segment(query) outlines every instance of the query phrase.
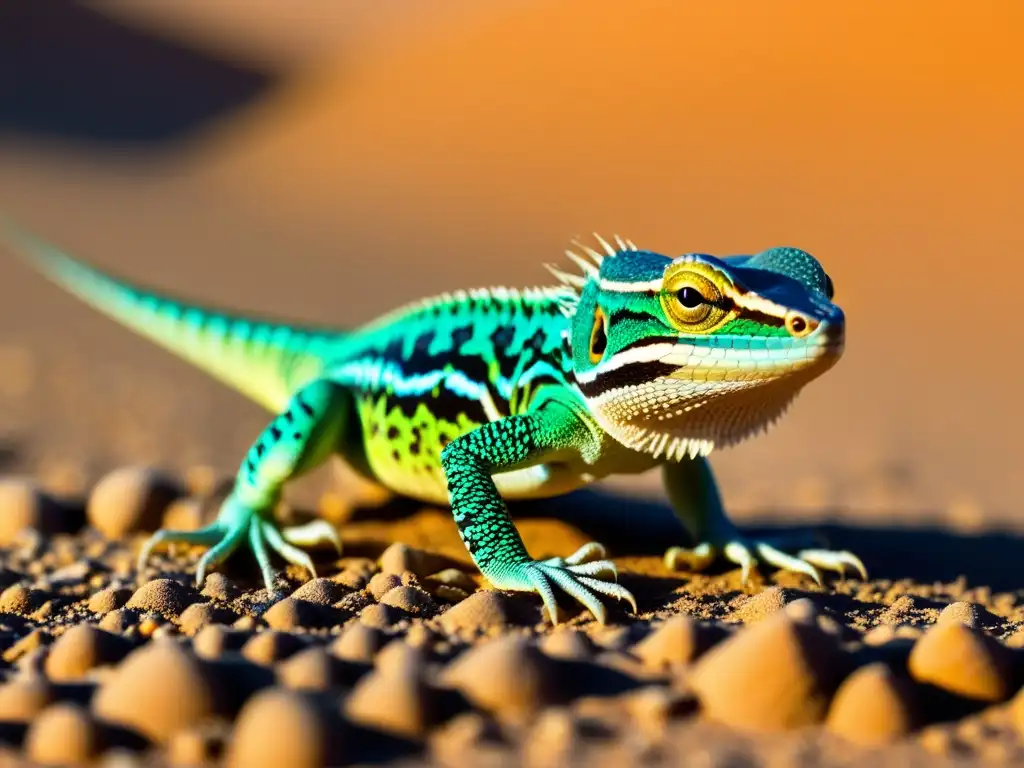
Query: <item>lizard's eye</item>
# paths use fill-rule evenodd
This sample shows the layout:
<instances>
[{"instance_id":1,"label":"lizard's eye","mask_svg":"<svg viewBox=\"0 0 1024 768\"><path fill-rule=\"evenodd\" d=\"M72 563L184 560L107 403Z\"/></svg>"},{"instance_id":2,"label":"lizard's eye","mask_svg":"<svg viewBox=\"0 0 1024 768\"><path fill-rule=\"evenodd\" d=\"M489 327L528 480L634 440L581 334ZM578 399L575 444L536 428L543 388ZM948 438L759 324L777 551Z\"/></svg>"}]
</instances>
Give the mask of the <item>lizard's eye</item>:
<instances>
[{"instance_id":1,"label":"lizard's eye","mask_svg":"<svg viewBox=\"0 0 1024 768\"><path fill-rule=\"evenodd\" d=\"M594 315L594 320L590 335L589 348L589 359L592 364L597 364L603 357L607 348L607 331L606 327L607 321L605 314L600 307L596 307Z\"/></svg>"},{"instance_id":2,"label":"lizard's eye","mask_svg":"<svg viewBox=\"0 0 1024 768\"><path fill-rule=\"evenodd\" d=\"M678 291L678 297L681 304L684 308L692 310L705 303L705 299L698 289L692 286L686 285Z\"/></svg>"},{"instance_id":3,"label":"lizard's eye","mask_svg":"<svg viewBox=\"0 0 1024 768\"><path fill-rule=\"evenodd\" d=\"M690 332L699 332L707 330L723 319L726 313L721 304L722 294L716 284L706 275L691 268L683 268L671 271L665 276L661 298L662 307L669 321L680 330Z\"/></svg>"}]
</instances>

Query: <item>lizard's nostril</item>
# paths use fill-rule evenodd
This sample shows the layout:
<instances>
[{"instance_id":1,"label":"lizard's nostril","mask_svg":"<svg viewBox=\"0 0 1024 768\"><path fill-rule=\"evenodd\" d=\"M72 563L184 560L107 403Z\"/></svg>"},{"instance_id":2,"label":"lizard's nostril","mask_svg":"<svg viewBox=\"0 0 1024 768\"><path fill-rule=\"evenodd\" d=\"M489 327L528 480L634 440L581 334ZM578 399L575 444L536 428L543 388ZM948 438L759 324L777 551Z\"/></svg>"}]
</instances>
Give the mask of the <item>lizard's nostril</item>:
<instances>
[{"instance_id":1,"label":"lizard's nostril","mask_svg":"<svg viewBox=\"0 0 1024 768\"><path fill-rule=\"evenodd\" d=\"M806 336L815 330L819 324L817 321L795 312L790 312L787 316L785 322L787 331L794 337L799 338Z\"/></svg>"}]
</instances>

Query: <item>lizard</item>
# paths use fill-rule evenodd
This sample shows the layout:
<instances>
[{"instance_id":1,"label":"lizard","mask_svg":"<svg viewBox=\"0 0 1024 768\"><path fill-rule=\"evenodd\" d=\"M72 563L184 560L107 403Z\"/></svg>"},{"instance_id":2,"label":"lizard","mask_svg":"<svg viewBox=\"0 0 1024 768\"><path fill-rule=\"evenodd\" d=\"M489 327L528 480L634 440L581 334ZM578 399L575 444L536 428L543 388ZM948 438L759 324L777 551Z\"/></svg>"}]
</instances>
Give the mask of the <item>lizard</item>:
<instances>
[{"instance_id":1,"label":"lizard","mask_svg":"<svg viewBox=\"0 0 1024 768\"><path fill-rule=\"evenodd\" d=\"M450 507L460 536L478 570L496 589L537 593L551 621L557 624L559 592L579 602L603 625L607 620L606 597L638 607L602 545L591 541L566 557L532 559L508 511L506 499L556 497L614 474L636 474L660 467L668 500L692 540L668 547L664 556L668 568L703 570L721 557L741 567L743 583L759 562L821 580L820 570L867 572L853 552L804 547L745 536L727 515L707 455L769 429L804 387L836 364L845 345L845 315L834 299L833 282L814 255L794 247L773 247L755 254L720 256L694 252L672 257L638 247L629 239L596 237L593 247L575 240L566 254L576 270L546 264L558 282L538 287L459 290L408 303L354 329L314 325L199 305L104 271L9 223L8 240L43 275L102 313L202 369L275 414L242 459L233 486L212 523L196 530L157 530L144 544L137 560L140 573L156 546L179 542L207 547L196 567L196 582L246 544L254 556L269 594L275 590L271 551L317 576L308 548L328 543L342 551L338 529L322 519L285 527L273 516L285 484L334 456L398 495Z\"/></svg>"}]
</instances>

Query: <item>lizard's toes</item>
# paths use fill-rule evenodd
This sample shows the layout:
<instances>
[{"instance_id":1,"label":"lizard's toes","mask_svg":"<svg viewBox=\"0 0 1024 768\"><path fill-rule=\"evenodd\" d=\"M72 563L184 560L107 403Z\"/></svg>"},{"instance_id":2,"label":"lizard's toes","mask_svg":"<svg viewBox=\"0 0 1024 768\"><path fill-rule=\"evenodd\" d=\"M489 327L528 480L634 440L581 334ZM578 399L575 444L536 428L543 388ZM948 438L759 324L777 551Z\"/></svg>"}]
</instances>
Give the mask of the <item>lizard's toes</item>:
<instances>
[{"instance_id":1,"label":"lizard's toes","mask_svg":"<svg viewBox=\"0 0 1024 768\"><path fill-rule=\"evenodd\" d=\"M343 548L339 533L336 527L324 519L315 519L310 522L281 529L282 536L288 543L301 547L313 547L327 543L332 545L340 556Z\"/></svg>"},{"instance_id":2,"label":"lizard's toes","mask_svg":"<svg viewBox=\"0 0 1024 768\"><path fill-rule=\"evenodd\" d=\"M698 571L704 570L712 564L717 556L715 548L709 543L705 542L693 548L686 548L674 546L666 550L663 561L666 568L671 571L683 570Z\"/></svg>"},{"instance_id":3,"label":"lizard's toes","mask_svg":"<svg viewBox=\"0 0 1024 768\"><path fill-rule=\"evenodd\" d=\"M808 549L798 552L797 557L823 570L833 570L844 576L847 566L857 571L863 580L868 580L867 570L860 558L848 551L835 551L823 549Z\"/></svg>"},{"instance_id":4,"label":"lizard's toes","mask_svg":"<svg viewBox=\"0 0 1024 768\"><path fill-rule=\"evenodd\" d=\"M609 561L590 561L579 565L569 566L556 565L549 562L534 562L526 564L526 577L533 589L541 596L553 624L558 624L558 609L553 588L557 587L586 607L600 624L606 624L607 611L600 598L605 596L627 601L636 613L636 602L634 596L626 589L617 583L609 582L589 574L602 574L615 573L615 566Z\"/></svg>"}]
</instances>

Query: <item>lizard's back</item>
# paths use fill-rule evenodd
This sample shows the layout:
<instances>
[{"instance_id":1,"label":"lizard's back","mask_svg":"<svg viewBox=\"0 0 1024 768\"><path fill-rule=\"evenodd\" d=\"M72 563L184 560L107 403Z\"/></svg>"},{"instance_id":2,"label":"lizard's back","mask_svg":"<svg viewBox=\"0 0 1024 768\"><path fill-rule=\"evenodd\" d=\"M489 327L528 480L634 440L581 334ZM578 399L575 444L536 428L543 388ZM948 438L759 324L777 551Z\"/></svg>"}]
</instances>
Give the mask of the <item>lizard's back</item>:
<instances>
[{"instance_id":1,"label":"lizard's back","mask_svg":"<svg viewBox=\"0 0 1024 768\"><path fill-rule=\"evenodd\" d=\"M564 383L568 365L563 353L566 321L558 302L561 290L542 288L519 291L507 289L481 289L442 295L393 312L348 335L335 351L324 375L353 392L355 430L351 430L342 452L354 466L399 493L440 503L448 499L439 454L449 442L478 426L524 410L539 386ZM541 495L555 490L528 473L501 482L512 495Z\"/></svg>"}]
</instances>

